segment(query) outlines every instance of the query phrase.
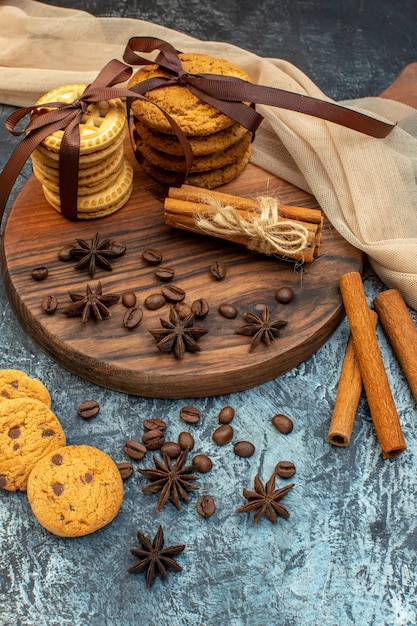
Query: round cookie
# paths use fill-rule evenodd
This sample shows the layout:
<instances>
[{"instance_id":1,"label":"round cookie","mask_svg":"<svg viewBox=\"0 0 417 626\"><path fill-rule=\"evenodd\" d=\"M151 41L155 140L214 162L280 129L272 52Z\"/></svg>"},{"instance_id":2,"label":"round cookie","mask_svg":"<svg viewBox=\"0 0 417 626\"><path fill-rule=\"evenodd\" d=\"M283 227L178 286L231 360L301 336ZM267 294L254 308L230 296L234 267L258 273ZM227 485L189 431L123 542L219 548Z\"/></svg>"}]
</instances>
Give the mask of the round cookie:
<instances>
[{"instance_id":1,"label":"round cookie","mask_svg":"<svg viewBox=\"0 0 417 626\"><path fill-rule=\"evenodd\" d=\"M42 402L27 397L5 400L0 405L0 487L9 491L26 490L28 478L34 466L45 455L65 445L65 434L58 419L52 411Z\"/></svg>"},{"instance_id":2,"label":"round cookie","mask_svg":"<svg viewBox=\"0 0 417 626\"><path fill-rule=\"evenodd\" d=\"M120 473L114 461L104 452L94 447L83 445L69 445L49 453L38 462L30 474L27 489L27 497L33 512L39 523L51 533L64 537L77 537L92 533L111 522L119 511L123 498L123 485Z\"/></svg>"},{"instance_id":3,"label":"round cookie","mask_svg":"<svg viewBox=\"0 0 417 626\"><path fill-rule=\"evenodd\" d=\"M187 137L189 143L194 157L206 155L229 148L248 133L247 129L238 123L234 123L230 128L205 136ZM170 135L151 130L140 119L135 119L135 123L136 131L149 146L161 152L175 156L183 157L184 154L182 146L176 135Z\"/></svg>"},{"instance_id":4,"label":"round cookie","mask_svg":"<svg viewBox=\"0 0 417 626\"><path fill-rule=\"evenodd\" d=\"M196 96L185 86L173 85L148 91L144 94L151 102L139 99L133 101L132 108L134 116L141 120L152 130L170 134L174 132L165 116L153 102L161 107L175 120L186 135L196 136L209 135L234 125L234 121L212 105L205 102ZM226 60L214 58L208 55L193 53L179 53L179 58L185 71L192 74L204 73L235 77L249 82L249 77L243 70ZM127 83L130 88L141 82L158 76L169 77L170 75L156 64L142 66Z\"/></svg>"},{"instance_id":5,"label":"round cookie","mask_svg":"<svg viewBox=\"0 0 417 626\"><path fill-rule=\"evenodd\" d=\"M39 379L29 377L24 371L13 369L0 369L0 407L2 401L17 398L28 397L40 401L48 407L52 404L49 392L45 386Z\"/></svg>"},{"instance_id":6,"label":"round cookie","mask_svg":"<svg viewBox=\"0 0 417 626\"><path fill-rule=\"evenodd\" d=\"M247 132L242 138L230 147L224 150L220 150L207 155L199 156L194 158L191 168L191 172L205 172L218 169L239 161L242 156L246 151L251 142L251 133ZM186 163L184 158L162 153L148 145L141 137L137 137L136 143L136 147L146 160L153 165L166 170L183 173L186 171Z\"/></svg>"},{"instance_id":7,"label":"round cookie","mask_svg":"<svg viewBox=\"0 0 417 626\"><path fill-rule=\"evenodd\" d=\"M78 196L77 203L77 215L78 219L90 219L107 216L115 212L123 206L128 200L132 192L133 186L133 168L128 160L124 159L122 166L116 180L112 182L110 186L96 193L84 196ZM60 201L59 194L52 191L43 184L42 188L46 199L54 209L60 212Z\"/></svg>"},{"instance_id":8,"label":"round cookie","mask_svg":"<svg viewBox=\"0 0 417 626\"><path fill-rule=\"evenodd\" d=\"M89 104L82 116L82 120L79 125L80 137L80 154L86 154L100 150L112 144L125 127L126 115L122 101L118 98L114 98ZM82 95L88 84L71 84L58 87L43 95L36 103L40 110L47 108L48 103L59 102L70 104ZM59 153L64 132L63 130L57 130L43 140L42 145L54 152Z\"/></svg>"},{"instance_id":9,"label":"round cookie","mask_svg":"<svg viewBox=\"0 0 417 626\"><path fill-rule=\"evenodd\" d=\"M146 159L142 159L140 163L146 173L158 182L164 185L174 186L185 183L196 186L209 189L218 187L234 180L244 169L249 161L251 154L251 144L239 161L227 166L209 171L192 173L184 181L184 176L171 171L162 169L149 163Z\"/></svg>"}]
</instances>

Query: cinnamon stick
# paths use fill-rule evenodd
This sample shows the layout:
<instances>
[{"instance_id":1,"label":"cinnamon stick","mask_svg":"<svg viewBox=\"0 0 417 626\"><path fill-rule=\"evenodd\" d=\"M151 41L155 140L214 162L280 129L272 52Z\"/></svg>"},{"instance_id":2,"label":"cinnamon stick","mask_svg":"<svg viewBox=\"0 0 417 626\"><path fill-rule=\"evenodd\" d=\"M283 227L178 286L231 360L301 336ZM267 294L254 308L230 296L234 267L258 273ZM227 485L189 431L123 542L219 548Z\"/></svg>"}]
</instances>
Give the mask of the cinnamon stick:
<instances>
[{"instance_id":1,"label":"cinnamon stick","mask_svg":"<svg viewBox=\"0 0 417 626\"><path fill-rule=\"evenodd\" d=\"M352 334L351 334L348 341L340 374L334 407L328 433L328 441L335 446L344 447L349 444L356 414L363 387L362 379L358 360L356 356ZM375 311L369 310L369 314L371 317L372 328L375 330L377 323L378 317Z\"/></svg>"},{"instance_id":2,"label":"cinnamon stick","mask_svg":"<svg viewBox=\"0 0 417 626\"><path fill-rule=\"evenodd\" d=\"M417 401L417 328L414 323L406 304L402 296L398 290L394 289L390 289L382 292L374 298L373 303L375 308L378 313L383 328L403 370L414 397Z\"/></svg>"},{"instance_id":3,"label":"cinnamon stick","mask_svg":"<svg viewBox=\"0 0 417 626\"><path fill-rule=\"evenodd\" d=\"M356 272L351 272L342 276L339 281L342 298L355 346L355 353L358 360L362 378L375 430L385 458L394 458L403 452L406 448L406 444L401 427L378 343L372 324L360 274Z\"/></svg>"}]
</instances>

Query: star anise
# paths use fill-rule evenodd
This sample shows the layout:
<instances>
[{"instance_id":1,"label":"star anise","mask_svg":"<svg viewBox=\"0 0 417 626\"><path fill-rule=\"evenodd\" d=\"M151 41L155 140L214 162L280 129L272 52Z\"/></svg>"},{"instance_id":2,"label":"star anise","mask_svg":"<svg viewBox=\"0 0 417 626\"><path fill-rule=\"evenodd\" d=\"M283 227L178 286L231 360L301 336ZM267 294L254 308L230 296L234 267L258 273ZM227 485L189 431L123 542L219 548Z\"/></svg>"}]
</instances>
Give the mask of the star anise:
<instances>
[{"instance_id":1,"label":"star anise","mask_svg":"<svg viewBox=\"0 0 417 626\"><path fill-rule=\"evenodd\" d=\"M149 588L154 582L157 574L167 579L169 570L177 572L181 571L182 567L172 558L180 553L184 550L185 545L177 545L164 548L164 536L162 527L160 525L152 543L145 535L138 531L137 536L142 548L130 548L132 554L140 558L139 562L131 566L128 570L129 573L139 573L146 570L146 584Z\"/></svg>"},{"instance_id":2,"label":"star anise","mask_svg":"<svg viewBox=\"0 0 417 626\"><path fill-rule=\"evenodd\" d=\"M160 493L158 504L156 510L159 513L168 500L170 499L178 510L181 508L180 503L180 499L187 501L191 500L186 490L193 490L198 488L191 482L200 479L192 473L196 468L192 465L187 466L186 462L188 454L188 449L182 451L174 463L172 459L162 452L163 461L154 456L155 469L138 469L138 472L153 482L144 488L143 493Z\"/></svg>"},{"instance_id":3,"label":"star anise","mask_svg":"<svg viewBox=\"0 0 417 626\"><path fill-rule=\"evenodd\" d=\"M290 514L286 508L278 502L294 487L294 483L288 484L281 488L275 490L275 473L273 473L265 486L260 479L258 473L255 477L254 482L254 491L243 489L243 495L249 502L236 510L240 513L249 513L255 511L254 522L258 524L264 513L272 523L276 524L278 515L286 519L290 518Z\"/></svg>"},{"instance_id":4,"label":"star anise","mask_svg":"<svg viewBox=\"0 0 417 626\"><path fill-rule=\"evenodd\" d=\"M249 352L251 352L262 342L269 346L281 334L280 331L288 322L284 320L271 320L269 309L265 305L261 316L248 312L243 314L244 319L247 323L243 325L235 331L238 334L248 336L252 336Z\"/></svg>"},{"instance_id":5,"label":"star anise","mask_svg":"<svg viewBox=\"0 0 417 626\"><path fill-rule=\"evenodd\" d=\"M72 247L69 252L72 259L80 259L75 266L75 270L82 270L87 268L92 279L94 277L97 266L108 271L113 270L109 260L122 255L126 250L124 244L119 243L115 246L113 241L109 238L100 240L97 232L89 244L83 239L79 238L75 239L79 247Z\"/></svg>"},{"instance_id":6,"label":"star anise","mask_svg":"<svg viewBox=\"0 0 417 626\"><path fill-rule=\"evenodd\" d=\"M194 320L194 312L182 319L174 308L170 308L169 320L160 319L162 328L158 329L150 329L149 331L157 341L157 348L162 352L169 352L173 351L176 357L180 359L183 358L186 351L193 352L199 352L201 347L197 344L197 340L209 331L205 328L193 326Z\"/></svg>"},{"instance_id":7,"label":"star anise","mask_svg":"<svg viewBox=\"0 0 417 626\"><path fill-rule=\"evenodd\" d=\"M112 316L108 307L117 303L120 297L118 294L111 293L107 294L102 294L102 285L99 281L97 287L94 291L87 283L85 295L69 292L69 295L72 301L62 312L69 317L81 317L83 324L93 318L100 320Z\"/></svg>"}]
</instances>

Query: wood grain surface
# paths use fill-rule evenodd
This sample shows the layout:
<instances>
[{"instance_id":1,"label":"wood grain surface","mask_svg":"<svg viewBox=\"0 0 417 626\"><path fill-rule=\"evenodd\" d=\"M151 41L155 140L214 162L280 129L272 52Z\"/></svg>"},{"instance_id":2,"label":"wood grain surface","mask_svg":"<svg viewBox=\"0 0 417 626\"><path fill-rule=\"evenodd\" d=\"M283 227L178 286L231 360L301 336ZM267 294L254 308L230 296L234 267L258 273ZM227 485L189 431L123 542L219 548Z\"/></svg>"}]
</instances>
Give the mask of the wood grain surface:
<instances>
[{"instance_id":1,"label":"wood grain surface","mask_svg":"<svg viewBox=\"0 0 417 626\"><path fill-rule=\"evenodd\" d=\"M304 267L297 267L292 263L252 253L240 246L209 237L194 235L168 227L163 223L162 188L151 180L134 161L129 144L125 149L135 168L134 192L128 204L115 214L99 220L70 222L46 204L39 182L32 176L17 197L8 217L3 238L3 275L11 304L23 328L40 346L63 366L88 380L115 390L148 397L195 397L217 395L245 389L279 376L309 357L329 338L344 316L338 286L340 274L361 268L362 254L353 248L326 222L323 231L322 256ZM146 296L160 291L162 284L154 275L154 269L143 261L142 252L151 246L163 252L163 263L175 269L174 283L186 291L186 303L204 297L210 305L210 313L201 325L210 331L200 341L201 353L188 353L180 360L173 355L160 353L148 329L160 327L160 318L168 318L169 304L155 312L142 306ZM112 317L101 321L81 322L80 318L69 318L61 312L70 301L68 290L84 294L88 282L94 288L102 281L103 291L121 293L133 289L144 312L140 326L133 330L124 329L122 320L126 310L120 302L111 308ZM127 253L114 261L111 273L98 269L93 280L86 273L74 269L74 264L59 261L57 255L62 246L79 236L90 241L97 231L101 237L110 237L125 242ZM221 189L243 196L254 196L267 193L279 196L283 203L317 207L314 198L251 164L240 177ZM262 344L249 355L250 339L236 334L235 330L243 323L243 312L260 310L261 305L268 305L272 317L289 321L279 337L269 348ZM275 300L276 290L283 285L291 285L295 293L293 301L285 306ZM217 259L226 264L228 274L222 282L214 280L209 271L210 264ZM46 294L58 297L59 306L56 314L48 315L41 310L41 301ZM232 303L239 311L235 320L224 319L218 312L219 304ZM37 282L31 278L31 269L41 265L48 266L49 274L45 281Z\"/></svg>"}]
</instances>

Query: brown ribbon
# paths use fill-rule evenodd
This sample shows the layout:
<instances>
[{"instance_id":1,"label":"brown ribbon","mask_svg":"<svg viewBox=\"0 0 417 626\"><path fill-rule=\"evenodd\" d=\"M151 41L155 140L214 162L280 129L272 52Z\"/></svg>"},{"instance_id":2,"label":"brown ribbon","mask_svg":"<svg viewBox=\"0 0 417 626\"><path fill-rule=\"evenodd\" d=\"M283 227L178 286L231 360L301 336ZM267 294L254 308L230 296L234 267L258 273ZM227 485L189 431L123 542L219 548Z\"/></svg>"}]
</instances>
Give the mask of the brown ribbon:
<instances>
[{"instance_id":1,"label":"brown ribbon","mask_svg":"<svg viewBox=\"0 0 417 626\"><path fill-rule=\"evenodd\" d=\"M133 92L144 95L148 91L162 86L177 85L186 86L191 92L202 100L212 105L237 122L254 133L264 117L244 102L268 105L301 113L332 122L377 138L385 138L396 125L375 118L364 113L350 109L336 103L276 88L254 84L234 77L210 74L192 74L185 72L178 56L178 51L170 44L158 38L148 37L132 37L128 42L122 59L130 65L157 64L171 76L151 78L132 87ZM156 50L160 51L155 60L150 60L140 56L136 52L150 53Z\"/></svg>"}]
</instances>

